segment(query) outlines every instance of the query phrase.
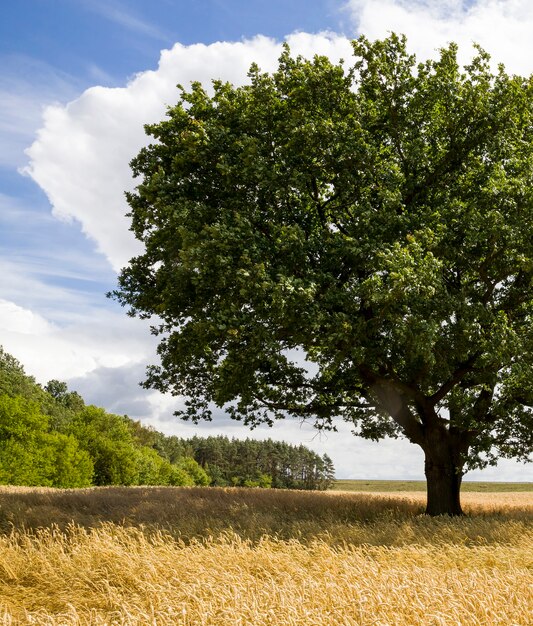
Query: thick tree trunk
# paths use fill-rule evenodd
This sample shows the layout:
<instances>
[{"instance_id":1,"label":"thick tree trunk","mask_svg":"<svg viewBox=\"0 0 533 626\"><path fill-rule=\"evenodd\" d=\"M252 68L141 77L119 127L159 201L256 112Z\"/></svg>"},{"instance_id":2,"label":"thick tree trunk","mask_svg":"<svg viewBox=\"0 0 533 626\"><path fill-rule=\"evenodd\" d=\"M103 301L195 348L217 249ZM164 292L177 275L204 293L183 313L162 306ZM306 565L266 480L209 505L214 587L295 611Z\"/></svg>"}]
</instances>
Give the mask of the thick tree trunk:
<instances>
[{"instance_id":1,"label":"thick tree trunk","mask_svg":"<svg viewBox=\"0 0 533 626\"><path fill-rule=\"evenodd\" d=\"M457 463L448 449L444 454L442 450L426 451L425 470L427 485L427 501L426 514L433 516L443 515L456 516L463 514L460 502L460 490L462 478L462 468Z\"/></svg>"},{"instance_id":2,"label":"thick tree trunk","mask_svg":"<svg viewBox=\"0 0 533 626\"><path fill-rule=\"evenodd\" d=\"M443 515L456 516L463 514L460 502L460 491L464 464L470 445L470 433L458 428L449 421L441 418L435 408L435 397L427 398L416 388L411 388L403 383L382 378L362 368L361 373L362 377L377 398L377 407L387 412L401 429L410 441L421 446L425 454L425 471L427 483L427 501L426 514L433 516Z\"/></svg>"}]
</instances>

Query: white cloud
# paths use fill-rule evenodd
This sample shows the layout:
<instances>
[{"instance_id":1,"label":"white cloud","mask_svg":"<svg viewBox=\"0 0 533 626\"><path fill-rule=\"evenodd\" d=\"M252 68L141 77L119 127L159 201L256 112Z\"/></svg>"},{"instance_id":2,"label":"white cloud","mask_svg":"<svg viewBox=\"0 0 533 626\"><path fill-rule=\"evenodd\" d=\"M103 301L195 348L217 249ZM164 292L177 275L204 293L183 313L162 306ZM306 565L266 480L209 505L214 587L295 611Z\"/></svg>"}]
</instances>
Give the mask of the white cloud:
<instances>
[{"instance_id":1,"label":"white cloud","mask_svg":"<svg viewBox=\"0 0 533 626\"><path fill-rule=\"evenodd\" d=\"M45 334L51 331L52 327L47 320L38 314L23 308L9 301L0 298L0 327L3 331L18 333L26 335L34 335Z\"/></svg>"},{"instance_id":2,"label":"white cloud","mask_svg":"<svg viewBox=\"0 0 533 626\"><path fill-rule=\"evenodd\" d=\"M105 305L105 295L83 291L83 284L74 289L68 289L57 284L47 282L50 277L54 280L64 278L52 267L55 261L49 257L45 257L40 261L43 265L43 269L30 257L7 259L0 257L2 268L0 275L0 291L6 300L9 300L24 308L38 313L53 324L63 328L80 321L97 319ZM80 273L74 273L74 281L79 281ZM68 279L68 270L62 275ZM67 257L62 257L65 261L73 259Z\"/></svg>"},{"instance_id":3,"label":"white cloud","mask_svg":"<svg viewBox=\"0 0 533 626\"><path fill-rule=\"evenodd\" d=\"M483 470L474 470L466 474L465 480L470 481L487 481L510 482L533 482L533 463L525 464L517 462L511 459L500 459L497 466L488 467Z\"/></svg>"},{"instance_id":4,"label":"white cloud","mask_svg":"<svg viewBox=\"0 0 533 626\"><path fill-rule=\"evenodd\" d=\"M66 316L70 322L60 325L52 322L43 315L10 300L0 299L0 334L2 346L22 363L29 374L35 377L38 382L44 383L53 378L64 380L85 376L100 368L121 368L137 361L148 362L153 359L155 348L154 338L150 334L146 323L125 316L117 312L88 306L83 314L79 311ZM69 306L70 294L65 290L56 289L56 294L62 294L56 306ZM131 386L135 387L139 380L131 380Z\"/></svg>"},{"instance_id":5,"label":"white cloud","mask_svg":"<svg viewBox=\"0 0 533 626\"><path fill-rule=\"evenodd\" d=\"M492 55L495 62L503 62L509 71L528 76L533 70L533 39L531 35L533 27L533 4L528 0L476 0L469 2L462 0L350 0L346 5L351 14L354 26L359 33L363 33L370 39L383 38L392 31L407 35L410 49L415 52L420 60L434 56L437 49L453 42L459 43L461 60L465 61L472 56L472 43L478 43Z\"/></svg>"}]
</instances>

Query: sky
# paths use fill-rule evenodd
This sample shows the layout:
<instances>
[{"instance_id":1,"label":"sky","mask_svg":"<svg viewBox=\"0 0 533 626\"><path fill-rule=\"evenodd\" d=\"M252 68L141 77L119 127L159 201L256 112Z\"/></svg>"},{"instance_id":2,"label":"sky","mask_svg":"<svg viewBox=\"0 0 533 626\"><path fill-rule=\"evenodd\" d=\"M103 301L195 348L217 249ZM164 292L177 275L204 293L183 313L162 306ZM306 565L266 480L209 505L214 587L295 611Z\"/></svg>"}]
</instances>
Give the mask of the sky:
<instances>
[{"instance_id":1,"label":"sky","mask_svg":"<svg viewBox=\"0 0 533 626\"><path fill-rule=\"evenodd\" d=\"M473 41L481 45L511 73L533 74L533 4L528 0L134 0L18 0L0 5L0 345L16 357L41 385L54 378L64 380L88 402L137 419L168 434L271 437L305 445L332 458L339 478L423 479L423 456L419 448L399 439L372 443L352 436L348 425L340 425L339 432L319 435L309 425L289 420L250 432L219 412L213 422L195 427L172 416L180 400L140 388L146 365L156 361L154 340L145 322L127 317L122 308L104 295L116 286L117 273L140 248L129 231L124 191L134 187L128 163L147 142L142 125L164 119L166 107L177 102L176 85L199 80L207 85L215 78L243 84L252 61L266 71L273 70L285 39L293 51L308 56L326 54L335 60L350 58L349 40L363 34L372 39L385 37L391 31L407 34L410 49L422 60L453 40L459 44L462 60L471 58ZM533 481L533 466L504 460L496 467L469 473L466 479Z\"/></svg>"}]
</instances>

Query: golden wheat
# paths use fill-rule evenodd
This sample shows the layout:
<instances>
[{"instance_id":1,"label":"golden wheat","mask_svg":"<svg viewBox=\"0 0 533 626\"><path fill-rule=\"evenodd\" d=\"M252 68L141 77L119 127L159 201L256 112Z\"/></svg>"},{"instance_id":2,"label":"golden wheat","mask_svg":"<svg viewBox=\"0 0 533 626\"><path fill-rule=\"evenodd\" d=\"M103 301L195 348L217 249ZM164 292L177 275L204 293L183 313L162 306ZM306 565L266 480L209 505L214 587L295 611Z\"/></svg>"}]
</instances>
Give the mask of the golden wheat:
<instances>
[{"instance_id":1,"label":"golden wheat","mask_svg":"<svg viewBox=\"0 0 533 626\"><path fill-rule=\"evenodd\" d=\"M0 492L0 509L10 530L0 536L0 623L7 625L191 625L292 625L424 626L531 625L533 612L533 493L511 507L496 494L485 495L486 511L479 500L472 504L476 513L462 519L431 519L419 514L420 504L399 498L346 494L339 495L214 489L40 491L7 489ZM22 528L25 513L32 520L31 527ZM52 525L56 514L63 527ZM122 520L108 519L121 514Z\"/></svg>"}]
</instances>

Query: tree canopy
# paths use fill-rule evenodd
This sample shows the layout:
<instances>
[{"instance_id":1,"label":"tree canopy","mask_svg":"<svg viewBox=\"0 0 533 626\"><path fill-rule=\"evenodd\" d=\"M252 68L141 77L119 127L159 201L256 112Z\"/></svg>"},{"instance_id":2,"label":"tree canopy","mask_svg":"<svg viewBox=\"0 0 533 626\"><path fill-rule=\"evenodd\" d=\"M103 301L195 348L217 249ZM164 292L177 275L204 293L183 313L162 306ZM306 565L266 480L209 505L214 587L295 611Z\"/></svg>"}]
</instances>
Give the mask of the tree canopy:
<instances>
[{"instance_id":1,"label":"tree canopy","mask_svg":"<svg viewBox=\"0 0 533 626\"><path fill-rule=\"evenodd\" d=\"M533 80L491 69L490 58L480 47L470 64L460 67L454 43L441 50L437 58L420 64L408 51L405 38L394 35L373 43L362 37L353 42L354 62L349 66L322 57L294 58L286 46L276 71L269 75L252 65L245 87L214 81L211 92L195 82L168 111L167 120L145 127L154 141L131 162L140 183L128 197L133 232L146 248L123 269L114 297L136 315L153 319L161 364L149 367L145 385L189 398L182 417L210 419L213 403L250 426L289 416L312 419L318 428L332 428L339 417L353 424L355 433L370 439L402 435L425 450L429 514L461 514L459 491L463 473L504 456L527 460L533 447Z\"/></svg>"}]
</instances>

